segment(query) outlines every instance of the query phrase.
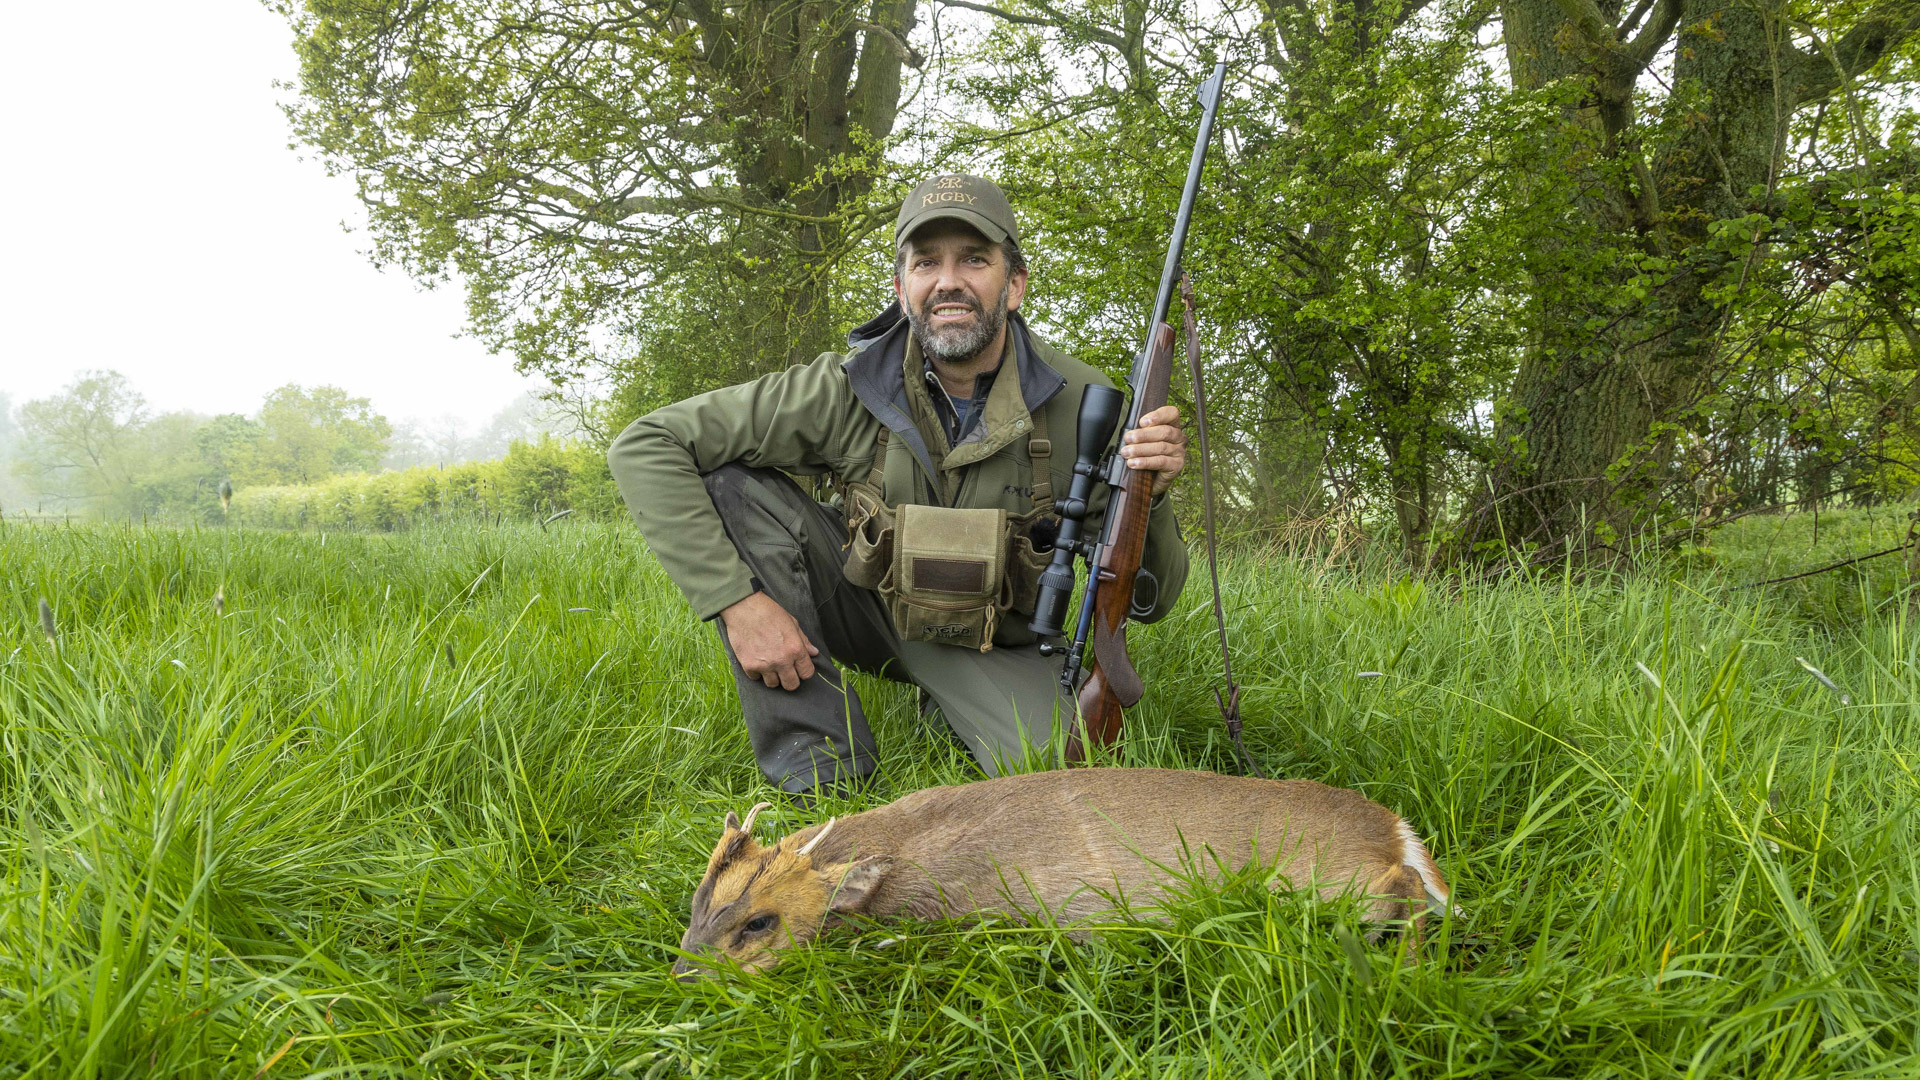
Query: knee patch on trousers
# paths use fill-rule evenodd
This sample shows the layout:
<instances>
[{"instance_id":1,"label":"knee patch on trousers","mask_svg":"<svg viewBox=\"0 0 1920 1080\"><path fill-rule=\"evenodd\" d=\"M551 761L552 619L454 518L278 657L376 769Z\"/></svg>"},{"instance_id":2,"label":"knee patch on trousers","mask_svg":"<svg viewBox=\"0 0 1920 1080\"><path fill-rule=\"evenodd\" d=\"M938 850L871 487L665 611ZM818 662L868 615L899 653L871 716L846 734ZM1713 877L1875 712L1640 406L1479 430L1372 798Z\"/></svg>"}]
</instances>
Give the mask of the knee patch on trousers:
<instances>
[{"instance_id":1,"label":"knee patch on trousers","mask_svg":"<svg viewBox=\"0 0 1920 1080\"><path fill-rule=\"evenodd\" d=\"M739 507L752 502L755 490L768 486L770 481L787 479L775 470L757 468L730 462L702 475L702 480L710 497L723 512L729 507Z\"/></svg>"}]
</instances>

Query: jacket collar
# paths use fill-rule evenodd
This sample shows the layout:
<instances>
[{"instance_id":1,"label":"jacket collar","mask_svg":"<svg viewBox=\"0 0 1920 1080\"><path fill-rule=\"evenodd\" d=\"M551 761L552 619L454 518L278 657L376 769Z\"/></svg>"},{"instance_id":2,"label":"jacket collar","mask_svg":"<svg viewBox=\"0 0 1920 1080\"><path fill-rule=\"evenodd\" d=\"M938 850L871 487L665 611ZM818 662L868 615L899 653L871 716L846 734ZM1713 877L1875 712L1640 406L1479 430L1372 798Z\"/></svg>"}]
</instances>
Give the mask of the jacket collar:
<instances>
[{"instance_id":1,"label":"jacket collar","mask_svg":"<svg viewBox=\"0 0 1920 1080\"><path fill-rule=\"evenodd\" d=\"M875 317L852 331L849 336L851 350L843 365L857 399L898 437L906 441L930 479L938 476L931 453L907 406L904 369L910 326L897 300ZM1039 357L1028 326L1017 311L1007 317L1020 396L1029 416L1042 407L1066 385L1065 377ZM1003 371L995 387L996 391L1005 380Z\"/></svg>"}]
</instances>

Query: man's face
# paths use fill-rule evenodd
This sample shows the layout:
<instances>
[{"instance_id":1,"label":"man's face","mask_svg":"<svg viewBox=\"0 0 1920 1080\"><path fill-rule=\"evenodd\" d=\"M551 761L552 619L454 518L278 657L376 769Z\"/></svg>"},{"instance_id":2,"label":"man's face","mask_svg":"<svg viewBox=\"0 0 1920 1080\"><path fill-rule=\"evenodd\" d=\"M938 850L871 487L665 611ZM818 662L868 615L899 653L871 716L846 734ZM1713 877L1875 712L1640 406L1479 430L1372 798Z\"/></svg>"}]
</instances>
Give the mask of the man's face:
<instances>
[{"instance_id":1,"label":"man's face","mask_svg":"<svg viewBox=\"0 0 1920 1080\"><path fill-rule=\"evenodd\" d=\"M1001 247L961 221L940 220L916 230L903 244L904 259L896 278L896 291L922 351L945 362L960 363L973 359L1000 337L1009 311L1017 310L1025 294L1026 273L1009 274Z\"/></svg>"}]
</instances>

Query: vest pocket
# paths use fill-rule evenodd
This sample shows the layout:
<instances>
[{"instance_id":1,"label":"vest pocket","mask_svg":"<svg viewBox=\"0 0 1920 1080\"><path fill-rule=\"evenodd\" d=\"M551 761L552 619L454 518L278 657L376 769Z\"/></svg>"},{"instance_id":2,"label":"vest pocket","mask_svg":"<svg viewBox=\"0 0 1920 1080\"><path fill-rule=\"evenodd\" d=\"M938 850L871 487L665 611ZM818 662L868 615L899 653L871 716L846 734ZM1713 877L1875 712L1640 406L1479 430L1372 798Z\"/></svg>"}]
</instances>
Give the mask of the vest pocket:
<instances>
[{"instance_id":1,"label":"vest pocket","mask_svg":"<svg viewBox=\"0 0 1920 1080\"><path fill-rule=\"evenodd\" d=\"M843 575L848 582L860 588L879 589L894 564L894 515L877 493L862 485L855 485L849 493L848 517L849 539Z\"/></svg>"},{"instance_id":2,"label":"vest pocket","mask_svg":"<svg viewBox=\"0 0 1920 1080\"><path fill-rule=\"evenodd\" d=\"M1042 511L1009 520L1009 534L1007 544L1010 554L1007 595L1002 608L1016 615L1027 616L1032 615L1037 599L1038 579L1051 561L1054 546L1050 543L1043 549L1034 544L1032 529L1048 516Z\"/></svg>"}]
</instances>

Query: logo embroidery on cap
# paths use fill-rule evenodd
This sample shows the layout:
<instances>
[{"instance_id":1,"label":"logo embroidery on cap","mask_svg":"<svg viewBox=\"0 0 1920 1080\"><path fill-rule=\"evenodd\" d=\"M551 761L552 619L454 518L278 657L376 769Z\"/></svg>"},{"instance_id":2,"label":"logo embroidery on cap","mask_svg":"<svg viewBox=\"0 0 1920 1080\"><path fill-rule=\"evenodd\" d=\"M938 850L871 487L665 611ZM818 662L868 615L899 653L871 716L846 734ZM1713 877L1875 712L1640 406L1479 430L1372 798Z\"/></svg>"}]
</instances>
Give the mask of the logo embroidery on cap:
<instances>
[{"instance_id":1,"label":"logo embroidery on cap","mask_svg":"<svg viewBox=\"0 0 1920 1080\"><path fill-rule=\"evenodd\" d=\"M957 203L964 205L971 205L978 201L978 195L947 191L940 191L923 194L922 208L939 204Z\"/></svg>"},{"instance_id":2,"label":"logo embroidery on cap","mask_svg":"<svg viewBox=\"0 0 1920 1080\"><path fill-rule=\"evenodd\" d=\"M936 187L941 190L955 190L965 187L964 177L956 175L940 177L936 183Z\"/></svg>"}]
</instances>

